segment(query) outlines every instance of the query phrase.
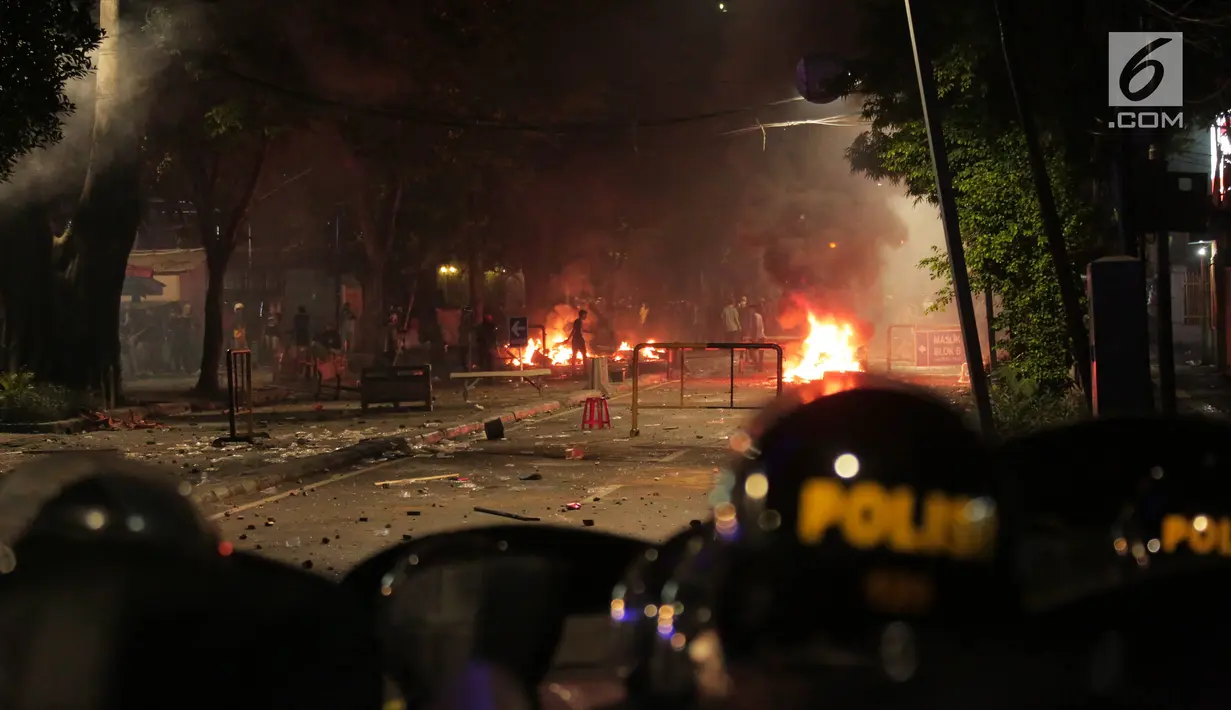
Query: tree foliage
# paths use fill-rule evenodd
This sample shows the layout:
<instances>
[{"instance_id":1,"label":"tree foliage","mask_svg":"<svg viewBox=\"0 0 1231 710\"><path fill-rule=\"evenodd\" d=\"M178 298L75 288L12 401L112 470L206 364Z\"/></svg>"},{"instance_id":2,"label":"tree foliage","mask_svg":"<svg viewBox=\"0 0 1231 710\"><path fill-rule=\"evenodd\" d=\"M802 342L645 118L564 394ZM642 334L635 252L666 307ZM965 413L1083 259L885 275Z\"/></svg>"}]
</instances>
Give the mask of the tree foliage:
<instances>
[{"instance_id":1,"label":"tree foliage","mask_svg":"<svg viewBox=\"0 0 1231 710\"><path fill-rule=\"evenodd\" d=\"M949 159L973 290L990 289L1000 295L1002 308L995 323L1004 348L1024 375L1046 387L1064 384L1069 375L1065 328L1055 273L1046 246L1036 195L1008 81L994 9L990 3L964 0L946 6L945 14L924 12L917 20L928 48L946 48L933 57ZM1184 29L1191 51L1223 52L1205 42L1219 30L1210 19L1227 11L1228 3L1212 2L1202 8L1200 17L1179 14L1165 2L1108 4L1107 0L1068 2L1045 0L1032 6L1028 15L1020 6L1006 18L1024 52L1021 85L1031 99L1070 257L1078 275L1101 247L1098 240L1110 211L1095 209L1105 195L1111 160L1124 137L1106 135L1106 31L1123 28L1125 16L1151 17L1154 29ZM861 30L866 45L878 50L853 62L845 91L861 99L863 116L872 126L851 145L847 156L853 169L879 180L892 181L918 200L938 202L927 137L922 120L905 16L900 1L869 1ZM1205 88L1204 100L1218 102L1219 72L1204 65L1186 73L1186 89ZM947 256L939 252L922 263L941 284L938 306L949 304L953 295ZM1198 113L1209 110L1209 104L1194 107Z\"/></svg>"},{"instance_id":2,"label":"tree foliage","mask_svg":"<svg viewBox=\"0 0 1231 710\"><path fill-rule=\"evenodd\" d=\"M61 138L61 121L76 108L65 92L67 81L85 77L92 68L91 53L100 43L103 34L92 18L89 4L70 0L9 0L0 5L0 76L4 77L4 85L0 95L0 183L8 179L18 158L32 150L52 144Z\"/></svg>"}]
</instances>

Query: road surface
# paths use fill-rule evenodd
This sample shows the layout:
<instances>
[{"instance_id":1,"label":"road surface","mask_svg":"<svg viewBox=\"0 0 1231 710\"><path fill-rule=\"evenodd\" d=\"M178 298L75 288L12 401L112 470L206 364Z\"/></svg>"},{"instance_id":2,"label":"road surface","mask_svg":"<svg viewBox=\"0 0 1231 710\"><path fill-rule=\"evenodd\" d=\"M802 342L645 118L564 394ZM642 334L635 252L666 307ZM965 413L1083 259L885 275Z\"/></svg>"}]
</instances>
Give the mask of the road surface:
<instances>
[{"instance_id":1,"label":"road surface","mask_svg":"<svg viewBox=\"0 0 1231 710\"><path fill-rule=\"evenodd\" d=\"M728 409L642 410L638 437L630 438L629 398L620 396L609 403L613 427L597 431L582 431L580 410L574 409L507 428L505 441L476 440L442 445L394 461L330 475L205 508L239 550L250 550L336 578L367 557L404 539L465 527L516 523L510 518L475 511L478 507L560 525L583 526L659 541L708 514L707 496L721 463L728 459L727 437L754 412ZM648 401L662 403L669 400L658 390ZM690 395L689 404L708 399Z\"/></svg>"}]
</instances>

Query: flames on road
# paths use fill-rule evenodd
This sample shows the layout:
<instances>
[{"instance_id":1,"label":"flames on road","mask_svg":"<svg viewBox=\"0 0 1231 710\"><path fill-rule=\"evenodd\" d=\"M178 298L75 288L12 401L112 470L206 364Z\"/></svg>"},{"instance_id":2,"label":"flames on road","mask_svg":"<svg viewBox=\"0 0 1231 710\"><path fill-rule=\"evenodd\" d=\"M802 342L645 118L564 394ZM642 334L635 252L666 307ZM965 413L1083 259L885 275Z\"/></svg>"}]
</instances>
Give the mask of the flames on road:
<instances>
[{"instance_id":1,"label":"flames on road","mask_svg":"<svg viewBox=\"0 0 1231 710\"><path fill-rule=\"evenodd\" d=\"M827 373L847 373L864 371L855 329L850 323L839 321L831 317L821 319L809 310L808 315L808 332L792 365L785 370L783 378L787 382L809 382L823 379Z\"/></svg>"},{"instance_id":2,"label":"flames on road","mask_svg":"<svg viewBox=\"0 0 1231 710\"><path fill-rule=\"evenodd\" d=\"M787 353L787 366L782 376L785 382L799 383L823 380L827 373L853 373L865 371L858 334L853 324L831 316L817 316L810 308L807 312L808 332L795 353ZM551 329L546 334L546 344L540 338L530 338L524 348L506 346L513 366L569 366L580 362L580 356L575 362L567 333L558 329ZM613 361L631 361L632 345L625 340L610 356ZM660 360L667 354L664 349L646 348L641 351L640 361Z\"/></svg>"},{"instance_id":3,"label":"flames on road","mask_svg":"<svg viewBox=\"0 0 1231 710\"><path fill-rule=\"evenodd\" d=\"M548 334L548 341L555 344L546 347L538 338L530 338L525 348L506 347L512 356L512 364L516 366L543 363L553 366L567 366L581 362L580 354L574 362L572 347L566 334L562 332ZM631 359L632 345L623 341L611 358L616 361ZM661 359L665 351L653 348L646 348L641 351L640 361ZM654 343L653 339L646 342Z\"/></svg>"}]
</instances>

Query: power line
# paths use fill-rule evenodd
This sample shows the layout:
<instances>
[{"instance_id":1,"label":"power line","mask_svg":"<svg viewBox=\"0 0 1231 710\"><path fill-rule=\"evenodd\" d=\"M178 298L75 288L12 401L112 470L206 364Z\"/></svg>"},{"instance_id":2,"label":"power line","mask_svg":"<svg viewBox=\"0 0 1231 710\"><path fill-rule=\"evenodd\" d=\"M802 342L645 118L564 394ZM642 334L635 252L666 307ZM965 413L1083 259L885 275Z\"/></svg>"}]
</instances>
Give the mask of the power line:
<instances>
[{"instance_id":1,"label":"power line","mask_svg":"<svg viewBox=\"0 0 1231 710\"><path fill-rule=\"evenodd\" d=\"M325 107L364 113L400 121L445 128L468 128L520 132L551 133L592 133L663 128L717 119L799 102L803 98L795 97L762 104L731 108L699 113L658 118L540 123L469 118L427 110L419 107L377 106L354 103L322 96L309 91L293 88L238 72L223 66L223 72L235 79L302 102Z\"/></svg>"}]
</instances>

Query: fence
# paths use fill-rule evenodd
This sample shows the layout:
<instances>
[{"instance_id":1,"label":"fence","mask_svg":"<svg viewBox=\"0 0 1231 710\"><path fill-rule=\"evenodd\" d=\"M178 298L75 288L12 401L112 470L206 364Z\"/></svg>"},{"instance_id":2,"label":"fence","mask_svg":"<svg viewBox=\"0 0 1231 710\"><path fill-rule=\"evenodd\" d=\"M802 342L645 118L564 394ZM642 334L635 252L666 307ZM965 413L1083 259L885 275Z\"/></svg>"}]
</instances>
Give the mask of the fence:
<instances>
[{"instance_id":1,"label":"fence","mask_svg":"<svg viewBox=\"0 0 1231 710\"><path fill-rule=\"evenodd\" d=\"M255 438L269 438L268 432L255 432L253 397L252 352L246 349L226 350L229 436L216 439L213 443L215 447L230 443L243 442L252 443ZM246 431L240 434L238 425L241 414L246 421Z\"/></svg>"},{"instance_id":2,"label":"fence","mask_svg":"<svg viewBox=\"0 0 1231 710\"><path fill-rule=\"evenodd\" d=\"M776 354L776 394L781 395L783 387L784 356L782 347L776 343L678 343L639 343L633 348L631 364L632 391L630 436L639 436L638 419L640 409L759 409L761 405L737 405L735 401L735 384L737 368L736 351L773 350ZM685 388L687 377L686 361L688 351L726 350L730 354L729 377L729 399L727 403L718 405L687 405L685 398ZM678 368L680 385L679 394L679 404L664 404L644 405L640 403L639 373L641 361L641 352L648 348L668 351L676 355L673 359Z\"/></svg>"},{"instance_id":3,"label":"fence","mask_svg":"<svg viewBox=\"0 0 1231 710\"><path fill-rule=\"evenodd\" d=\"M887 327L886 350L886 369L891 371L895 362L901 365L915 366L918 358L916 354L917 326L909 324L892 324Z\"/></svg>"}]
</instances>

